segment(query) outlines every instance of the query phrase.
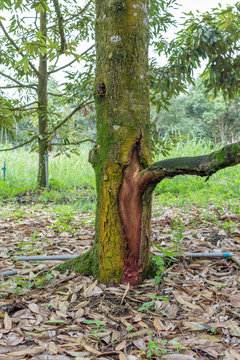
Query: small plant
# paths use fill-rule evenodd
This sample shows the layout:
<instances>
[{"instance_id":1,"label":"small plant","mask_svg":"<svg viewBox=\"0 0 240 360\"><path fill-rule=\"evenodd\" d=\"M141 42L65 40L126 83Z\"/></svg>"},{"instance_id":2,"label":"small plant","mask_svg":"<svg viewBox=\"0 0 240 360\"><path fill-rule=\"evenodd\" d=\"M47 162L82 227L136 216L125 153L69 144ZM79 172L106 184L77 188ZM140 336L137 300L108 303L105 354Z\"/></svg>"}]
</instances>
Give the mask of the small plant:
<instances>
[{"instance_id":1,"label":"small plant","mask_svg":"<svg viewBox=\"0 0 240 360\"><path fill-rule=\"evenodd\" d=\"M149 359L153 357L154 356L160 356L159 345L158 343L151 341L149 341L147 345L147 347L146 358Z\"/></svg>"},{"instance_id":2,"label":"small plant","mask_svg":"<svg viewBox=\"0 0 240 360\"><path fill-rule=\"evenodd\" d=\"M169 343L170 344L174 346L174 348L175 346L178 352L181 350L187 349L186 348L186 347L181 345L180 343L174 340L170 340Z\"/></svg>"},{"instance_id":3,"label":"small plant","mask_svg":"<svg viewBox=\"0 0 240 360\"><path fill-rule=\"evenodd\" d=\"M97 319L90 320L86 320L88 319L84 320L85 325L86 324L92 324L97 325L93 328L92 332L94 336L99 337L99 334L102 332L108 332L108 329L107 329L103 327L107 324L104 322L103 322L100 320L96 318Z\"/></svg>"},{"instance_id":4,"label":"small plant","mask_svg":"<svg viewBox=\"0 0 240 360\"><path fill-rule=\"evenodd\" d=\"M138 311L148 311L151 309L149 308L155 307L156 310L156 302L159 301L163 301L168 302L168 299L164 297L160 296L157 296L153 294L150 294L149 296L152 300L148 302L143 303L141 307L138 308Z\"/></svg>"},{"instance_id":5,"label":"small plant","mask_svg":"<svg viewBox=\"0 0 240 360\"><path fill-rule=\"evenodd\" d=\"M1 295L5 295L9 293L20 294L25 294L29 291L34 288L40 288L40 289L45 287L45 282L51 280L53 276L50 272L45 273L44 276L42 272L36 274L36 275L32 277L27 278L29 277L19 276L20 275L15 276L10 279L10 283L5 284L5 290L0 292Z\"/></svg>"},{"instance_id":6,"label":"small plant","mask_svg":"<svg viewBox=\"0 0 240 360\"><path fill-rule=\"evenodd\" d=\"M207 331L213 335L216 335L217 333L217 328L216 327L212 327L208 330Z\"/></svg>"},{"instance_id":7,"label":"small plant","mask_svg":"<svg viewBox=\"0 0 240 360\"><path fill-rule=\"evenodd\" d=\"M234 233L238 225L232 221L231 220L229 221L225 221L224 223L220 224L220 228L221 227L230 233Z\"/></svg>"},{"instance_id":8,"label":"small plant","mask_svg":"<svg viewBox=\"0 0 240 360\"><path fill-rule=\"evenodd\" d=\"M156 244L152 244L161 252L162 256L155 255L154 254L153 259L156 265L157 269L154 279L157 286L160 283L165 271L172 259L178 255L182 254L183 253L179 252L179 248L182 247L181 242L184 236L183 235L184 226L181 219L179 218L175 218L173 225L173 229L172 230L173 236L171 240L172 244L172 248L164 248ZM167 258L170 258L171 260L166 261Z\"/></svg>"},{"instance_id":9,"label":"small plant","mask_svg":"<svg viewBox=\"0 0 240 360\"><path fill-rule=\"evenodd\" d=\"M56 216L56 220L54 224L48 228L52 228L57 229L57 230L59 233L66 232L75 232L73 222L75 221L74 217L70 215L66 215L62 216L58 215Z\"/></svg>"}]
</instances>

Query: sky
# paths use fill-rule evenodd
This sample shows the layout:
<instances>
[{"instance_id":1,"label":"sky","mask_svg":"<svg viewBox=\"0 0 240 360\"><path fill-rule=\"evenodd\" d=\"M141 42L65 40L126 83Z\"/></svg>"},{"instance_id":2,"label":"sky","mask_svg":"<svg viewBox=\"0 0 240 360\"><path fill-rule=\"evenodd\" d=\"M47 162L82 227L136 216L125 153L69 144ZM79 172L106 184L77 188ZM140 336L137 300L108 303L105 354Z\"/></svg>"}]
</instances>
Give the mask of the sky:
<instances>
[{"instance_id":1,"label":"sky","mask_svg":"<svg viewBox=\"0 0 240 360\"><path fill-rule=\"evenodd\" d=\"M175 18L180 24L181 22L181 17L183 16L183 12L187 13L191 11L196 14L197 10L201 13L208 11L215 7L219 7L219 3L221 4L223 8L229 5L233 6L237 1L238 0L177 0L177 2L180 6L176 10L172 12L175 16ZM169 31L169 37L173 37L175 31L176 32L174 28Z\"/></svg>"},{"instance_id":2,"label":"sky","mask_svg":"<svg viewBox=\"0 0 240 360\"><path fill-rule=\"evenodd\" d=\"M183 6L182 7L183 11L185 11L185 12L198 10L202 12L202 11L206 11L211 9L212 8L217 7L220 2L222 6L231 5L233 5L238 1L234 0L178 0L178 3Z\"/></svg>"}]
</instances>

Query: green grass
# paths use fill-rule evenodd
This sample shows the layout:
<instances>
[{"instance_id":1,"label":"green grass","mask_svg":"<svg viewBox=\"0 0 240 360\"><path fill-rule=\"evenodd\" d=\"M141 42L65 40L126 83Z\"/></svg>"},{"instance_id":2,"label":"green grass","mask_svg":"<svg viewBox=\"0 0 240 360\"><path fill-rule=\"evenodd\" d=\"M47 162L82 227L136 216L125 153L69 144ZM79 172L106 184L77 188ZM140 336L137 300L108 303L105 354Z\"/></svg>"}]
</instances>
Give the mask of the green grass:
<instances>
[{"instance_id":1,"label":"green grass","mask_svg":"<svg viewBox=\"0 0 240 360\"><path fill-rule=\"evenodd\" d=\"M79 156L74 154L69 158L63 155L56 157L50 154L49 163L49 172L50 192L43 191L39 193L36 189L38 162L37 153L30 153L21 149L17 151L9 152L4 153L0 151L0 160L1 180L3 173L1 169L5 160L7 169L6 174L6 182L0 181L0 202L5 203L10 201L21 203L21 198L24 193L24 203L35 204L39 203L45 205L51 203L51 207L61 207L70 206L73 210L84 211L93 211L95 207L95 183L94 172L91 165L88 161L88 154L89 148L86 146L79 148ZM178 176L172 179L165 179L156 187L155 194L155 200L158 205L163 206L189 207L195 205L202 207L207 207L211 202L218 206L222 206L226 203L231 206L239 213L240 185L240 165L229 168L220 171L212 176L207 182L202 178L195 176ZM213 150L212 144L201 141L187 139L182 144L178 144L169 154L169 158L173 157L190 156L209 153ZM162 159L160 156L154 160Z\"/></svg>"},{"instance_id":2,"label":"green grass","mask_svg":"<svg viewBox=\"0 0 240 360\"><path fill-rule=\"evenodd\" d=\"M221 170L215 174L206 182L206 178L201 178L197 176L192 176L188 175L182 176L177 176L172 179L164 179L161 183L157 185L155 192L157 196L157 204L167 206L173 206L182 207L194 205L203 207L207 207L211 203L213 203L217 206L222 206L226 203L234 208L235 207L239 207L240 191L240 165L228 168ZM187 156L193 156L206 154L214 151L211 143L207 143L193 139L189 139L178 145L169 153L169 158Z\"/></svg>"},{"instance_id":3,"label":"green grass","mask_svg":"<svg viewBox=\"0 0 240 360\"><path fill-rule=\"evenodd\" d=\"M0 153L0 163L2 169L4 162L6 163L6 181L2 182L3 176L3 172L1 172L0 189L0 200L5 201L16 201L21 202L21 196L24 195L24 201L28 203L32 202L37 203L37 202L45 204L47 203L64 204L70 203L77 210L86 211L95 209L95 184L94 171L92 167L88 162L88 148L82 146L79 152L79 156L74 154L69 157L63 155L55 157L51 154L49 158L49 180L50 192L44 191L37 191L38 154L34 153L30 153L22 149L15 151L4 153Z\"/></svg>"}]
</instances>

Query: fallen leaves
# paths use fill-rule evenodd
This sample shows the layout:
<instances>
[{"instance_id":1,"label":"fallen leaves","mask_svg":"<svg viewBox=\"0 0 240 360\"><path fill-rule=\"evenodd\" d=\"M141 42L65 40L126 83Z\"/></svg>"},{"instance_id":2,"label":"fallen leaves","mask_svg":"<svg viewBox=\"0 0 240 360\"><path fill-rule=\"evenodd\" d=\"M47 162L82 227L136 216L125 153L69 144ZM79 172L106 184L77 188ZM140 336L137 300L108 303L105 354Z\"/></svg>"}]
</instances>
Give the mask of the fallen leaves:
<instances>
[{"instance_id":1,"label":"fallen leaves","mask_svg":"<svg viewBox=\"0 0 240 360\"><path fill-rule=\"evenodd\" d=\"M18 219L11 227L8 222L0 221L0 239L1 269L18 269L19 277L2 279L0 307L0 359L15 360L26 358L41 360L97 359L106 360L142 360L148 358L166 360L240 360L240 296L239 289L240 279L238 265L226 259L184 259L178 263L173 263L167 270L158 288L152 279L146 281L140 286L99 284L95 279L74 274L61 275L54 270L48 278L46 274L57 262L29 263L11 261L24 249L32 255L36 249L40 253L57 254L80 253L89 248L93 239L93 228L86 215L76 217L73 227L74 231L59 232L55 227L56 220L43 211L38 211L36 216L33 210L30 214L26 213L22 222ZM169 247L171 243L171 229L175 216L183 218L184 227L182 245L186 252L214 251L217 245L219 251L233 251L239 255L239 219L231 217L232 221L238 221L235 233L231 234L219 227L208 219L206 224L206 213L192 212L185 217L174 209L164 209L165 214L153 219L153 239L163 247ZM198 221L198 226L193 224Z\"/></svg>"}]
</instances>

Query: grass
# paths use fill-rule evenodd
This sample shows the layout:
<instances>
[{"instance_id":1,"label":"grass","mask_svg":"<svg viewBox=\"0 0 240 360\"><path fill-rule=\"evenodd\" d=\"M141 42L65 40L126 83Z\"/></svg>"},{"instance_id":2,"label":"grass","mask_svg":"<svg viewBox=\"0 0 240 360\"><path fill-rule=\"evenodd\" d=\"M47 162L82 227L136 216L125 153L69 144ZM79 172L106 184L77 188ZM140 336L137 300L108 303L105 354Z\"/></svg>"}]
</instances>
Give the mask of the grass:
<instances>
[{"instance_id":1,"label":"grass","mask_svg":"<svg viewBox=\"0 0 240 360\"><path fill-rule=\"evenodd\" d=\"M49 162L49 174L50 192L43 191L39 192L36 187L38 161L36 153L29 153L23 149L16 151L4 153L0 151L0 170L3 166L4 162L6 163L6 182L0 181L0 200L2 203L13 202L45 205L51 203L52 209L70 209L80 211L93 211L95 207L95 185L94 172L91 165L88 162L88 146L82 146L79 151L79 155L71 155L70 158L62 155L57 157L50 155ZM161 206L167 206L188 207L195 205L202 207L206 207L212 203L220 207L226 203L234 209L236 213L239 213L240 186L240 165L222 170L215 174L205 183L205 178L193 176L178 176L172 179L165 179L156 187L155 194L155 202ZM190 140L188 139L178 145L170 152L169 157L191 156L208 153L213 151L212 144L194 139ZM160 155L155 160L161 159ZM1 171L1 180L3 175Z\"/></svg>"},{"instance_id":2,"label":"grass","mask_svg":"<svg viewBox=\"0 0 240 360\"><path fill-rule=\"evenodd\" d=\"M226 203L237 211L239 207L240 191L240 165L224 169L211 176L207 183L205 178L187 175L181 176L177 176L172 179L164 179L161 183L157 185L155 192L157 196L157 204L164 206L171 206L184 207L194 205L202 207L206 207L213 202L217 206L222 206ZM176 157L201 155L209 153L214 150L211 143L209 143L195 139L188 140L176 146L169 155L170 158Z\"/></svg>"}]
</instances>

